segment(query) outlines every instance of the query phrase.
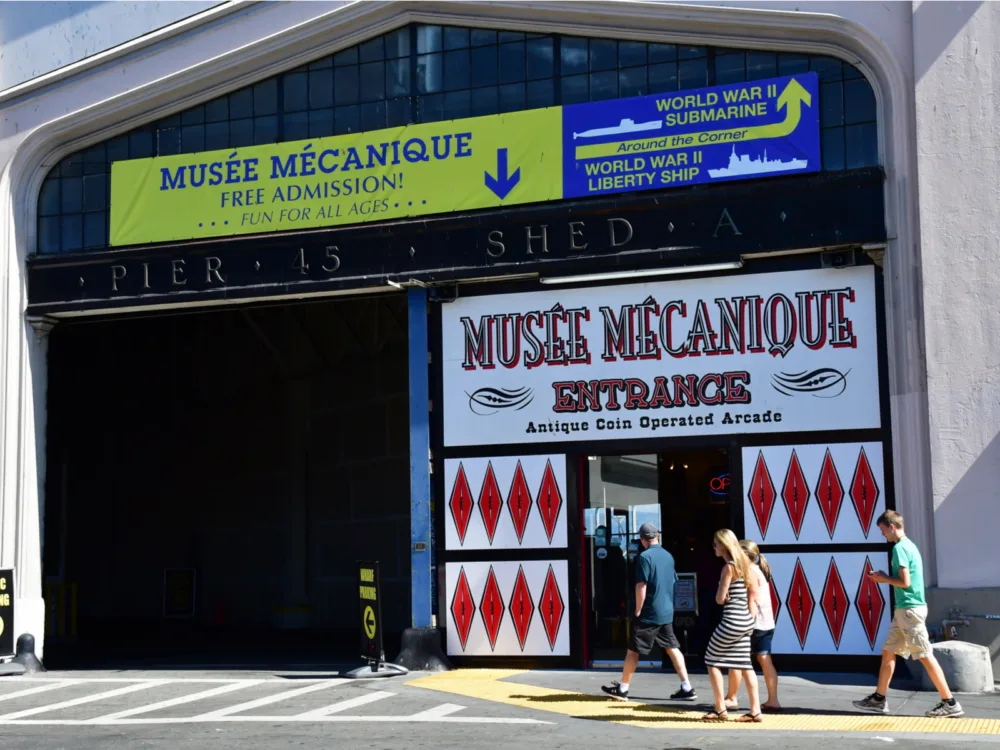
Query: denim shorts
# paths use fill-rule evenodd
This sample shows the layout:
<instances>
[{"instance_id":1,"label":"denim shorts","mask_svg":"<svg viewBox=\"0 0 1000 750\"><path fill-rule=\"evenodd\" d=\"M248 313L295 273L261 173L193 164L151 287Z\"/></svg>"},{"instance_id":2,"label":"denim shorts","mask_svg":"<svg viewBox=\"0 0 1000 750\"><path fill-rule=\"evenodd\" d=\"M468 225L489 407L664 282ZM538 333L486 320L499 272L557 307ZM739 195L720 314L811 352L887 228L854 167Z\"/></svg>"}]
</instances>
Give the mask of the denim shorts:
<instances>
[{"instance_id":1,"label":"denim shorts","mask_svg":"<svg viewBox=\"0 0 1000 750\"><path fill-rule=\"evenodd\" d=\"M751 651L753 655L769 655L771 652L774 629L764 631L760 630L754 630L751 636Z\"/></svg>"}]
</instances>

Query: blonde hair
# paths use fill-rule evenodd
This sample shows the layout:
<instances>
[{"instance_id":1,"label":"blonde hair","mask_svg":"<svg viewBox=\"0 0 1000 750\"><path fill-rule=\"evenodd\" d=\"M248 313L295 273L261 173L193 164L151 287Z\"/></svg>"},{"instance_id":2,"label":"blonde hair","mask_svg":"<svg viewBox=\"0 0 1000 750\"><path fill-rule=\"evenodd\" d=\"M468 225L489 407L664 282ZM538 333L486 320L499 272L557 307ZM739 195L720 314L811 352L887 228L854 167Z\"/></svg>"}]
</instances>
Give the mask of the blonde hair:
<instances>
[{"instance_id":1,"label":"blonde hair","mask_svg":"<svg viewBox=\"0 0 1000 750\"><path fill-rule=\"evenodd\" d=\"M740 544L738 539L734 533L728 529L721 529L715 533L714 538L723 548L726 554L728 560L734 563L740 576L748 585L754 581L751 575L752 571L750 565L750 561Z\"/></svg>"},{"instance_id":2,"label":"blonde hair","mask_svg":"<svg viewBox=\"0 0 1000 750\"><path fill-rule=\"evenodd\" d=\"M750 540L742 540L740 543L741 548L744 550L751 563L756 563L769 583L772 579L772 575L770 567L766 559L760 552L758 545L754 542Z\"/></svg>"}]
</instances>

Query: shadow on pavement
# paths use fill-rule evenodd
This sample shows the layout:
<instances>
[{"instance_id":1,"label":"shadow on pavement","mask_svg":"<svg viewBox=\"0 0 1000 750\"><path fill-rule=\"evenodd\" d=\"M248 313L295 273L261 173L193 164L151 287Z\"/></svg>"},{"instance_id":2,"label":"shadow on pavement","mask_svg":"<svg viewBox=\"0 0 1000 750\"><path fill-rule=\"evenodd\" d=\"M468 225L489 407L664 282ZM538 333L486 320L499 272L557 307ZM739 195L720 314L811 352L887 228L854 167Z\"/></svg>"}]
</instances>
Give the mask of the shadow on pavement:
<instances>
[{"instance_id":1,"label":"shadow on pavement","mask_svg":"<svg viewBox=\"0 0 1000 750\"><path fill-rule=\"evenodd\" d=\"M691 711L706 712L712 709L711 703L688 703L682 706L648 703L638 704L633 702L615 701L599 696L576 693L538 696L534 695L510 695L512 699L522 700L531 703L547 704L570 703L602 703L621 712L621 715L603 717L595 716L579 717L600 721L634 720L627 714L637 711L663 713L662 718L643 716L641 721L693 721L690 715ZM804 708L784 706L781 712L765 715L798 716L858 716L867 714L853 710ZM731 715L736 715L746 712L745 708L734 710Z\"/></svg>"}]
</instances>

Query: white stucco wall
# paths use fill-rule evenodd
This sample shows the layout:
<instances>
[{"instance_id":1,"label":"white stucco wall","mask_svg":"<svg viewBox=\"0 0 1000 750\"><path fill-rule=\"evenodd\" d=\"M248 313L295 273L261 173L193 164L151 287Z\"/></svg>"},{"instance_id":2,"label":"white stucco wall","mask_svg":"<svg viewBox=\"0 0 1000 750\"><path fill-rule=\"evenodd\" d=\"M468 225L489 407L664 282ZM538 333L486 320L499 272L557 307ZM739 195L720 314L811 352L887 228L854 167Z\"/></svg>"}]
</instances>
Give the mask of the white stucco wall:
<instances>
[{"instance_id":1,"label":"white stucco wall","mask_svg":"<svg viewBox=\"0 0 1000 750\"><path fill-rule=\"evenodd\" d=\"M88 33L72 45L77 61L70 69L50 44L15 46L29 56L11 68L11 80L62 65L68 76L15 96L0 93L0 565L18 565L19 630L41 634L39 475L44 463L45 391L44 344L25 322L24 258L33 249L36 195L45 172L60 156L138 125L414 19L695 43L815 51L842 56L871 75L879 106L881 149L886 167L889 241L886 257L889 354L897 496L912 535L924 548L929 580L951 586L1000 585L1000 565L978 563L1000 521L995 495L1000 473L1000 404L995 386L1000 374L998 276L989 264L997 231L998 149L996 135L999 6L973 3L942 10L908 3L775 2L688 4L542 2L528 3L351 3L345 2L249 3L208 18L205 23L93 66L78 60L116 42L113 33L91 43ZM21 40L58 38L57 26L19 32ZM119 36L128 37L167 18L154 14ZM71 18L96 18L104 4L93 3ZM924 368L925 348L930 361L929 378Z\"/></svg>"},{"instance_id":2,"label":"white stucco wall","mask_svg":"<svg viewBox=\"0 0 1000 750\"><path fill-rule=\"evenodd\" d=\"M0 2L0 91L96 54L200 12L220 2L183 0L175 2Z\"/></svg>"},{"instance_id":3,"label":"white stucco wall","mask_svg":"<svg viewBox=\"0 0 1000 750\"><path fill-rule=\"evenodd\" d=\"M995 265L1000 257L1000 4L971 2L967 3L921 3L914 8L914 30L920 209L934 508L939 585L943 587L1000 586L1000 565L993 554L1000 525L1000 276Z\"/></svg>"}]
</instances>

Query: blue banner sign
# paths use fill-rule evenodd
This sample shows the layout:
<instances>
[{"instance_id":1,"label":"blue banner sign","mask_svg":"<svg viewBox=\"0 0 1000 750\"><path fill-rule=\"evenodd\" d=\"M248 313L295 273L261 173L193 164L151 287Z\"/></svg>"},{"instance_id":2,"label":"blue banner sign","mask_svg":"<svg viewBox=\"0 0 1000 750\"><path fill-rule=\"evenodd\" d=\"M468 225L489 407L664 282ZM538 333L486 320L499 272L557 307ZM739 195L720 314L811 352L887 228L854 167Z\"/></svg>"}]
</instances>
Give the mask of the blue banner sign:
<instances>
[{"instance_id":1,"label":"blue banner sign","mask_svg":"<svg viewBox=\"0 0 1000 750\"><path fill-rule=\"evenodd\" d=\"M573 198L787 174L815 172L821 169L819 130L818 75L812 73L627 99L563 106L563 198Z\"/></svg>"}]
</instances>

